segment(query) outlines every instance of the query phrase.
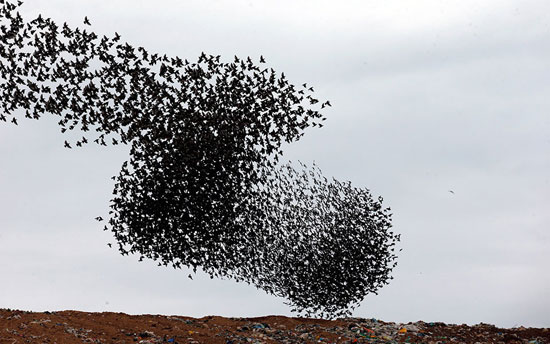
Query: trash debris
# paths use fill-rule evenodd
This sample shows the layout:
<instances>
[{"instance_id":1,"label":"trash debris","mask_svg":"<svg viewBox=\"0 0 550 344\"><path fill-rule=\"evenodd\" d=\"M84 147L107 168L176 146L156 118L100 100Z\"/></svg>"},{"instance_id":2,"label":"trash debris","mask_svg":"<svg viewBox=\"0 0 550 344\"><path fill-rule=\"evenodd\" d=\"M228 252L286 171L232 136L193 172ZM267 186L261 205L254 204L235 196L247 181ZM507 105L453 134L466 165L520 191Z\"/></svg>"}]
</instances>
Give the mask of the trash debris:
<instances>
[{"instance_id":1,"label":"trash debris","mask_svg":"<svg viewBox=\"0 0 550 344\"><path fill-rule=\"evenodd\" d=\"M330 321L321 319L291 318L280 316L270 316L258 318L233 318L213 317L206 319L190 319L182 317L151 315L134 316L118 313L91 313L71 311L35 313L0 309L0 328L2 332L1 339L7 342L52 343L76 342L91 343L120 343L157 344L161 343L178 344L265 344L270 343L293 344L304 343L349 344L355 343L388 344L404 343L417 344L447 344L451 343L462 344L506 343L515 344L550 344L550 331L546 329L521 327L509 329L498 328L493 325L483 323L471 326L417 321L406 324L382 321L377 319L345 318Z\"/></svg>"}]
</instances>

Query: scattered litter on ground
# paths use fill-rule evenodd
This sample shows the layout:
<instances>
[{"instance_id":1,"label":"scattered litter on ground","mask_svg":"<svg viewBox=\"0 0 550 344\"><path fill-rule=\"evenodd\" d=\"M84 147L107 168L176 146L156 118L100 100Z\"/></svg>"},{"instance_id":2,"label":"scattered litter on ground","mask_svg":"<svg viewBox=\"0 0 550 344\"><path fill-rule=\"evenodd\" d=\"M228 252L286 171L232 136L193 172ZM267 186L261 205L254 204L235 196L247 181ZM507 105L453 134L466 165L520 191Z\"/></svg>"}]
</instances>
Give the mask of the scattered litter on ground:
<instances>
[{"instance_id":1,"label":"scattered litter on ground","mask_svg":"<svg viewBox=\"0 0 550 344\"><path fill-rule=\"evenodd\" d=\"M94 313L71 311L47 312L29 312L17 310L0 309L0 344L5 343L121 343L155 344L160 343L185 344L272 344L276 343L287 344L310 343L341 344L366 343L379 344L383 343L452 344L458 343L473 344L498 343L513 344L550 344L550 329L517 327L509 329L498 328L493 325L481 323L471 326L418 321L407 323L386 322L378 319L350 318L343 318L331 321L327 320L278 316L270 316L255 318L227 318L215 316L204 317L199 319L181 316L141 315L129 315L122 313Z\"/></svg>"}]
</instances>

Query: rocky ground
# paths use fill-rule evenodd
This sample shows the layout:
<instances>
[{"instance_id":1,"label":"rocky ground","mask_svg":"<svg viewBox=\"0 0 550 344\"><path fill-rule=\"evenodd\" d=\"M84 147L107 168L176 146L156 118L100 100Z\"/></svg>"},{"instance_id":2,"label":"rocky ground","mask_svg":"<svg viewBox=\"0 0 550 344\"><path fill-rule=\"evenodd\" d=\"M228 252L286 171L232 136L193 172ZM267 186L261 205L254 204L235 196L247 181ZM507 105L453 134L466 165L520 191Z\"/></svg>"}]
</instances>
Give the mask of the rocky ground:
<instances>
[{"instance_id":1,"label":"rocky ground","mask_svg":"<svg viewBox=\"0 0 550 344\"><path fill-rule=\"evenodd\" d=\"M387 322L375 319L347 318L330 321L326 320L277 316L270 316L254 318L227 318L216 316L209 316L198 319L184 316L142 315L130 315L110 312L96 313L73 311L43 312L30 312L18 310L0 309L0 344L31 343L170 343L176 344L207 343L217 344L258 343L424 343L432 344L455 343L522 343L535 344L550 343L550 329L520 327L509 329L503 329L484 323L472 326L427 322L420 321L406 324Z\"/></svg>"}]
</instances>

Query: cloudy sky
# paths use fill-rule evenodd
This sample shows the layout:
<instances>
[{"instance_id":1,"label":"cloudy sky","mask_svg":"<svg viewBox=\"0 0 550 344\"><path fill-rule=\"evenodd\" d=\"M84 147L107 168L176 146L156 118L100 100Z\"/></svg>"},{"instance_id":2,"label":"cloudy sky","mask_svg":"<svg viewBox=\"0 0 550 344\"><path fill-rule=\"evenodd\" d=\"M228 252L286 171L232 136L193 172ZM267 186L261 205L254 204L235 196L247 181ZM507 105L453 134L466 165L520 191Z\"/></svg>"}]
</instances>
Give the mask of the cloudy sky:
<instances>
[{"instance_id":1,"label":"cloudy sky","mask_svg":"<svg viewBox=\"0 0 550 344\"><path fill-rule=\"evenodd\" d=\"M518 325L550 327L550 120L550 2L542 0L446 1L352 1L134 0L27 0L21 12L29 20L39 14L78 27L87 15L96 33L112 35L116 32L133 45L194 60L203 51L231 62L233 56L265 57L269 65L297 84L305 82L314 86L318 98L332 101L325 127L308 131L302 140L286 147L286 159L318 164L325 174L370 189L374 195L381 195L394 212L394 231L401 233L400 254L392 283L366 299L353 315L399 322L422 320L474 324L482 322L508 327ZM202 273L189 281L186 271L157 266L151 261L138 262L138 256L120 256L117 250L106 247L114 238L92 219L107 212L113 184L110 177L117 174L129 151L124 147L95 147L67 150L54 118L45 117L39 121L21 120L19 126L0 124L0 306L37 311L66 309L158 314L245 316L277 314L292 316L284 301L247 285L227 280L212 280Z\"/></svg>"}]
</instances>

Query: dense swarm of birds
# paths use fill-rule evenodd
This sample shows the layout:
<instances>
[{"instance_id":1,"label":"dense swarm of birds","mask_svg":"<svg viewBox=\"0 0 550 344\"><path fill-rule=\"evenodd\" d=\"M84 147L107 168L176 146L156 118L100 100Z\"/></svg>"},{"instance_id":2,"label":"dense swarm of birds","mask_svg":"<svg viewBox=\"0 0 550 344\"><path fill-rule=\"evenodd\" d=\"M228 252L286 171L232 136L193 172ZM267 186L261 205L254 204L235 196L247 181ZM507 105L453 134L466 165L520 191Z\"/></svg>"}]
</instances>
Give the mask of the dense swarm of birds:
<instances>
[{"instance_id":1,"label":"dense swarm of birds","mask_svg":"<svg viewBox=\"0 0 550 344\"><path fill-rule=\"evenodd\" d=\"M229 278L249 283L271 294L286 298L294 312L331 318L348 314L370 293L374 293L391 279L390 273L396 264L395 245L400 236L391 232L391 212L382 206L382 198L374 199L368 190L354 187L349 183L326 179L316 166L294 168L291 163L280 164L281 144L297 141L309 126L322 126L323 116L318 111L331 104L312 97L313 89L306 84L297 87L271 69L259 67L266 62L262 56L258 65L249 58L223 62L219 56L201 54L196 62L151 52L122 41L118 32L113 37L101 36L86 29L58 26L53 20L40 16L26 23L17 10L22 1L0 0L0 120L18 125L17 114L36 120L44 114L58 115L61 132L80 130L84 136L75 142L64 141L67 148L79 147L92 141L100 145L130 145L130 156L116 177L110 214L104 229L112 231L122 254L132 253L177 268L203 269L210 277ZM86 16L84 25L91 24Z\"/></svg>"}]
</instances>

